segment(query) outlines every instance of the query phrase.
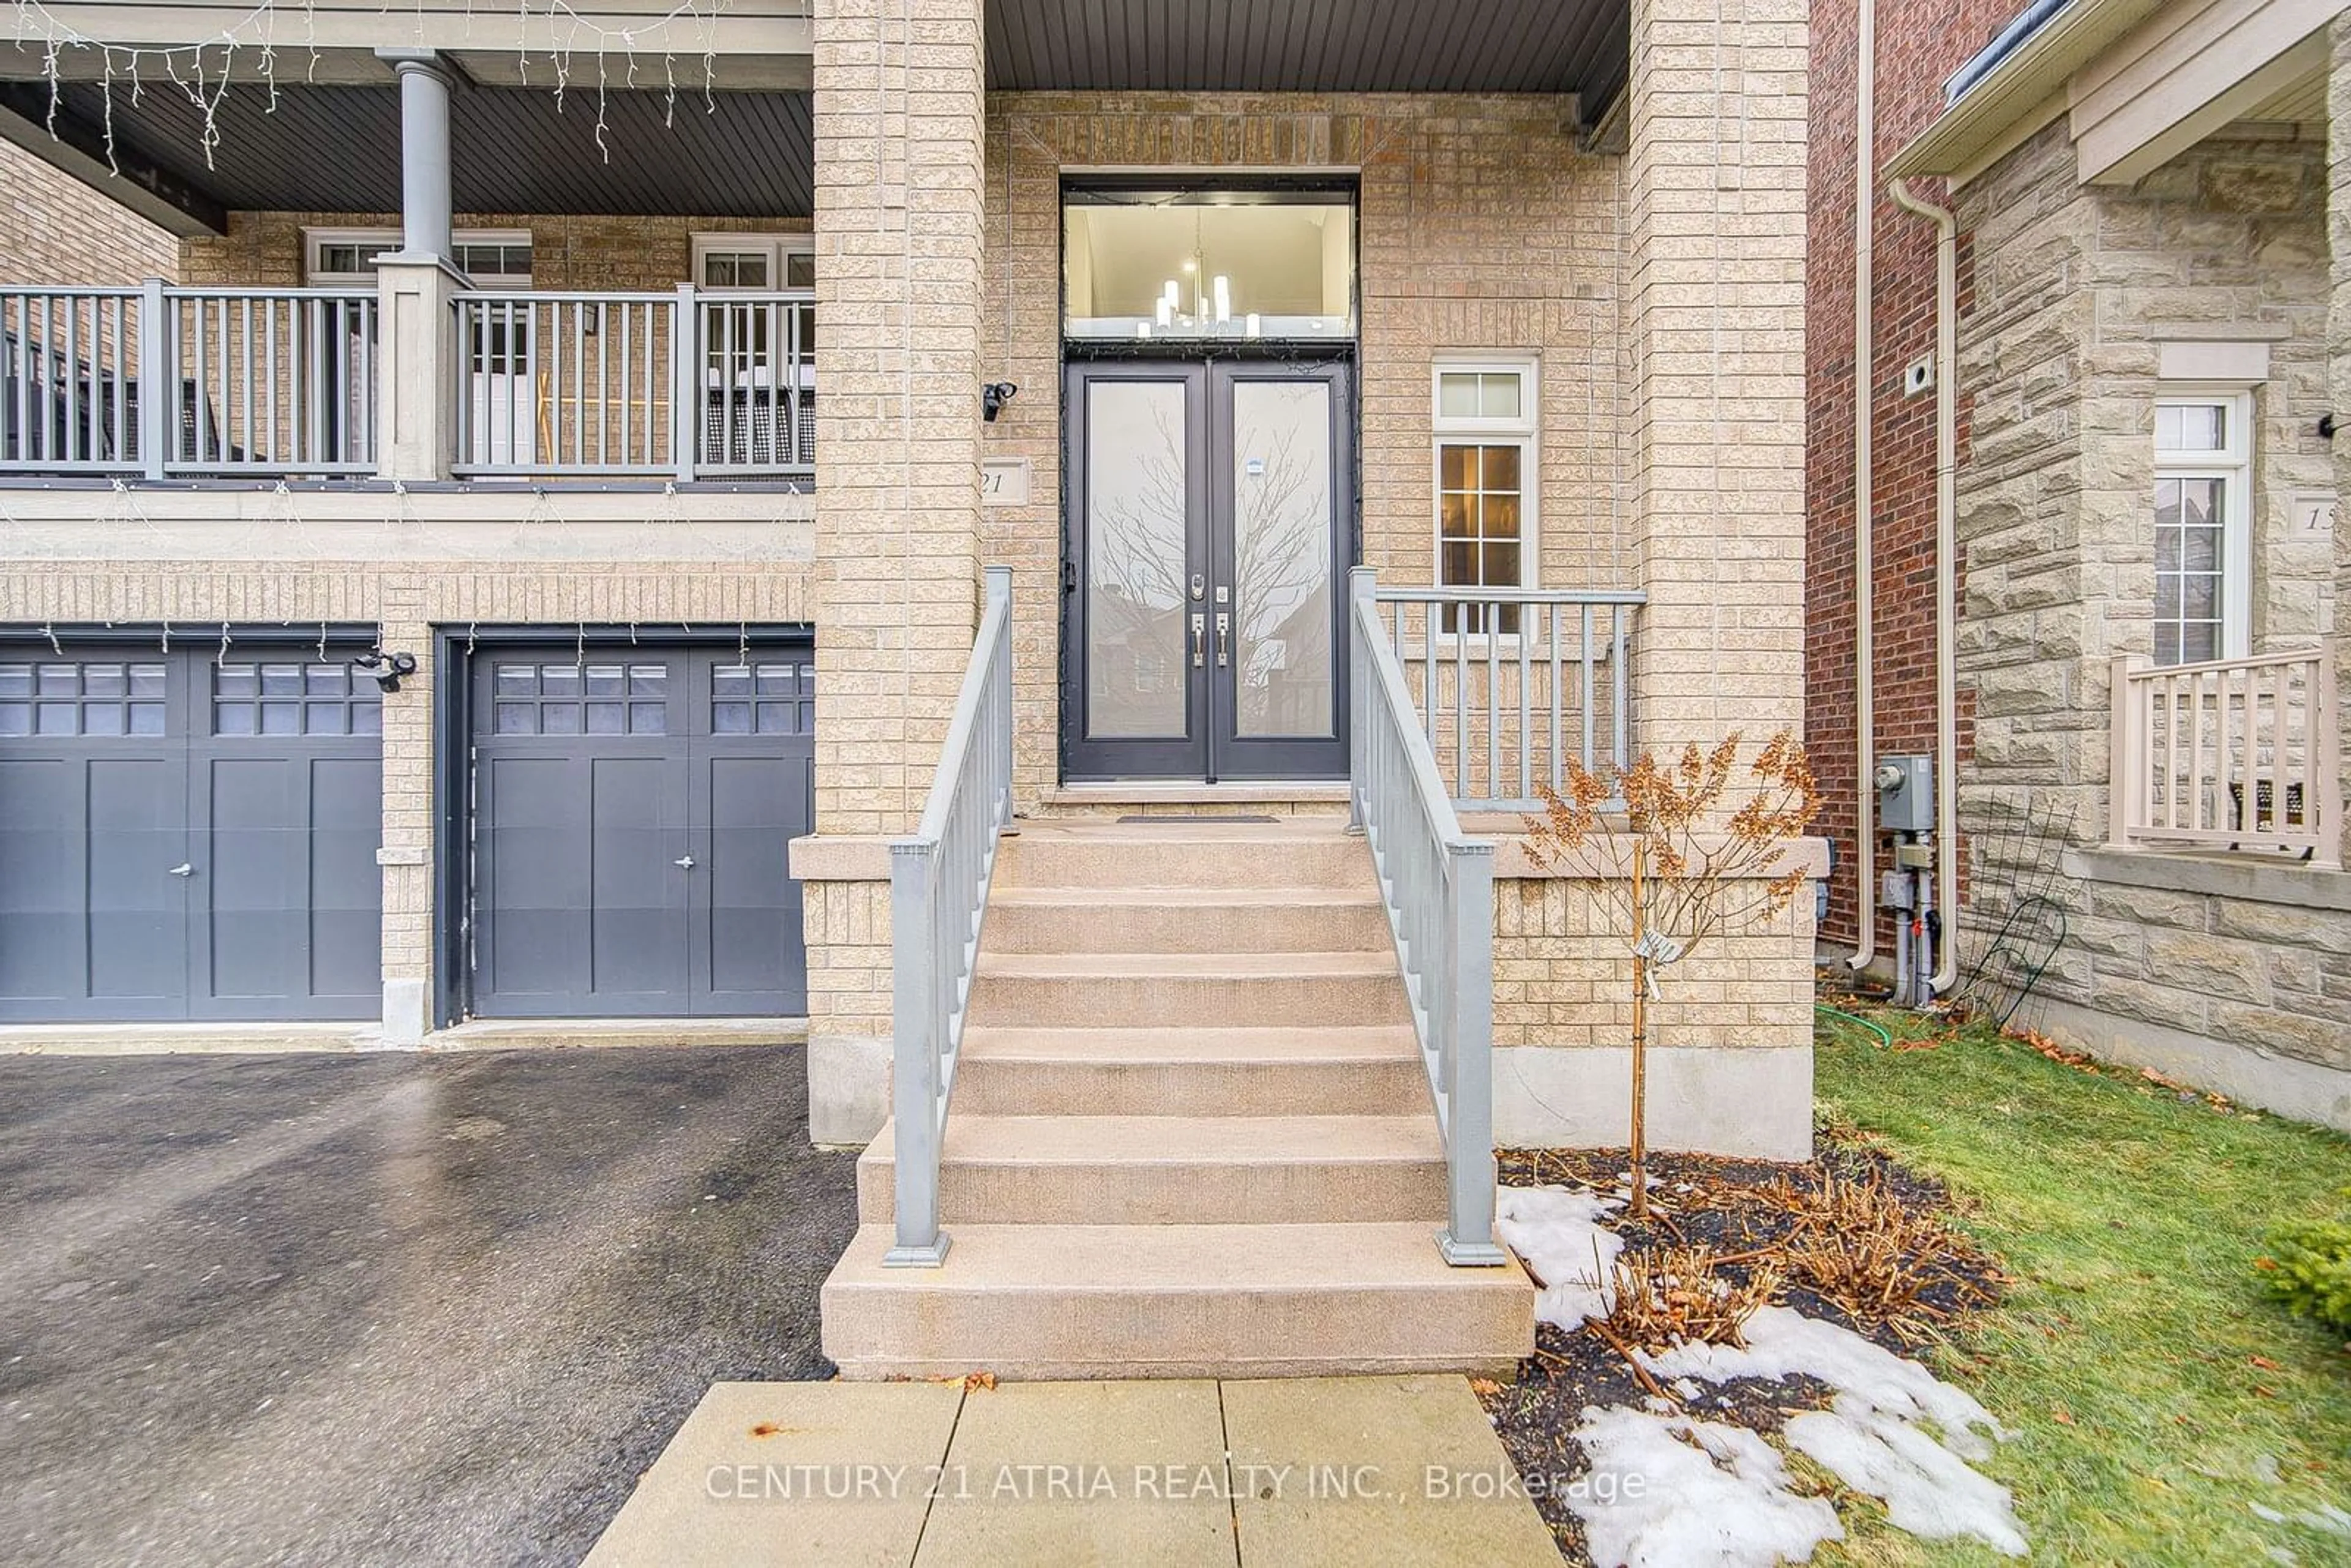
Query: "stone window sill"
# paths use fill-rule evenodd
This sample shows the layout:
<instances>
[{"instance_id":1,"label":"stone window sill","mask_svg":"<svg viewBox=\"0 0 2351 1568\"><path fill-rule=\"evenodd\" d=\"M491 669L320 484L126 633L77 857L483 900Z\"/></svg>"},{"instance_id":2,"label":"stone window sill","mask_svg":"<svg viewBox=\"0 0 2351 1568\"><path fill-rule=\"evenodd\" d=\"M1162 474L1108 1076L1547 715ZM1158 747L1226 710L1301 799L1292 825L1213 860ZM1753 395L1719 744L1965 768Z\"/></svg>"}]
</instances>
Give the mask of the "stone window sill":
<instances>
[{"instance_id":1,"label":"stone window sill","mask_svg":"<svg viewBox=\"0 0 2351 1568\"><path fill-rule=\"evenodd\" d=\"M2069 875L2100 883L2180 892L2316 909L2351 912L2351 873L2252 853L2095 848L2065 852L2063 867Z\"/></svg>"}]
</instances>

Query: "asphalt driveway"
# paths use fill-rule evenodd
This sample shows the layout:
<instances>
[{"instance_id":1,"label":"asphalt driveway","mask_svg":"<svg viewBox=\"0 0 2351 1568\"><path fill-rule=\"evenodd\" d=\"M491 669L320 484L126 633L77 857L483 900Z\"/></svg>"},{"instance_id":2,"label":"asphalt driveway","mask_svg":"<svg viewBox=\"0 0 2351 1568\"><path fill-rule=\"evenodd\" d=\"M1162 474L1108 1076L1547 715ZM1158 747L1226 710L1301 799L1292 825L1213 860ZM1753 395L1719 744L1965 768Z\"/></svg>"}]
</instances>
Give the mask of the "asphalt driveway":
<instances>
[{"instance_id":1,"label":"asphalt driveway","mask_svg":"<svg viewBox=\"0 0 2351 1568\"><path fill-rule=\"evenodd\" d=\"M818 1345L818 1287L853 1229L853 1158L807 1145L803 1056L796 1048L521 1051L443 1056L0 1058L0 1563L494 1563L576 1562L713 1380L828 1377Z\"/></svg>"}]
</instances>

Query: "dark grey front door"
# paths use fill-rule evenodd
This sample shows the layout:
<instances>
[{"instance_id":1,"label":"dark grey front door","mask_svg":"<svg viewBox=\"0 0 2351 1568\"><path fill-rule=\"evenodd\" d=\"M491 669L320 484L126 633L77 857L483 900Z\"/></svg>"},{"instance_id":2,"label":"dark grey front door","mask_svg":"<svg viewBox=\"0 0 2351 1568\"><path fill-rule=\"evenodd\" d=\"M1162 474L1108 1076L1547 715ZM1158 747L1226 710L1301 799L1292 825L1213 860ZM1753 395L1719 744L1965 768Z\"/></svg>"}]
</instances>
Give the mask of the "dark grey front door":
<instances>
[{"instance_id":1,"label":"dark grey front door","mask_svg":"<svg viewBox=\"0 0 2351 1568\"><path fill-rule=\"evenodd\" d=\"M1343 776L1346 767L1342 573L1351 558L1353 500L1352 405L1345 366L1246 361L1071 364L1065 389L1069 465L1062 728L1066 776L1085 779L1306 779Z\"/></svg>"},{"instance_id":2,"label":"dark grey front door","mask_svg":"<svg viewBox=\"0 0 2351 1568\"><path fill-rule=\"evenodd\" d=\"M232 641L228 651L133 645L0 648L0 1020L30 1021L254 1020L370 1018L380 1010L381 699L375 685L349 666L350 650Z\"/></svg>"},{"instance_id":3,"label":"dark grey front door","mask_svg":"<svg viewBox=\"0 0 2351 1568\"><path fill-rule=\"evenodd\" d=\"M812 826L813 657L807 643L750 649L677 647L556 645L503 648L475 655L474 671L473 1011L483 1017L645 1017L797 1015L807 1008L800 889L786 871L786 845Z\"/></svg>"}]
</instances>

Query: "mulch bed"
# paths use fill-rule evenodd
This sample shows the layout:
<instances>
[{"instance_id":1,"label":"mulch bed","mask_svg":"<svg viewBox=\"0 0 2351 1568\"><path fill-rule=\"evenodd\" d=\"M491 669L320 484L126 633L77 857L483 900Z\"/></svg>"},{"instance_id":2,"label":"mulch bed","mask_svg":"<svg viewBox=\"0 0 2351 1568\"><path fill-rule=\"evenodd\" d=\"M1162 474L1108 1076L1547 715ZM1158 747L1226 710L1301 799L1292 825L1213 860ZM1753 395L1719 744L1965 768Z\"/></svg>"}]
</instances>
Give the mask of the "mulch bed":
<instances>
[{"instance_id":1,"label":"mulch bed","mask_svg":"<svg viewBox=\"0 0 2351 1568\"><path fill-rule=\"evenodd\" d=\"M1907 1212L1946 1214L1951 1202L1941 1184L1904 1169L1877 1149L1823 1139L1813 1162L1799 1166L1685 1155L1650 1155L1651 1218L1636 1221L1621 1210L1605 1223L1624 1239L1626 1256L1658 1247L1701 1244L1725 1256L1752 1253L1787 1240L1799 1230L1796 1218L1766 1195L1782 1179L1814 1192L1826 1181L1882 1183ZM1562 1495L1590 1464L1572 1435L1587 1406L1638 1406L1651 1396L1619 1350L1589 1324L1571 1333L1539 1322L1536 1349L1510 1383L1477 1385L1481 1398L1568 1563L1591 1563L1580 1526ZM1815 1379L1705 1384L1685 1407L1691 1416L1776 1435L1790 1416L1827 1406L1832 1391ZM1498 1150L1500 1181L1507 1186L1562 1186L1622 1195L1627 1158L1621 1150ZM1965 1251L1936 1266L1917 1301L1924 1315L1946 1324L1993 1300L2003 1279L1992 1260ZM1914 1321L1908 1340L1893 1324L1867 1321L1790 1278L1773 1300L1850 1328L1900 1355L1921 1353ZM1728 1263L1720 1273L1742 1284L1749 1278L1748 1264Z\"/></svg>"}]
</instances>

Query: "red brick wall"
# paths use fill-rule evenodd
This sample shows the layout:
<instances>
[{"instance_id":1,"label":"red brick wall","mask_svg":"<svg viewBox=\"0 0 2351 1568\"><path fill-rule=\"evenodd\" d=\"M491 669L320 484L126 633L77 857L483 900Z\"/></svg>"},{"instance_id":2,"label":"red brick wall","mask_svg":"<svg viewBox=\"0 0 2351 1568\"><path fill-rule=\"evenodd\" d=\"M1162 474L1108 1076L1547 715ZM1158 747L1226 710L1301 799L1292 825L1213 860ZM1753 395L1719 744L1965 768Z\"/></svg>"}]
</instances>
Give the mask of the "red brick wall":
<instances>
[{"instance_id":1,"label":"red brick wall","mask_svg":"<svg viewBox=\"0 0 2351 1568\"><path fill-rule=\"evenodd\" d=\"M1855 823L1856 782L1854 569L1855 168L1859 16L1855 0L1829 0L1813 10L1807 350L1807 739L1825 804L1822 830L1835 841L1837 865L1823 939L1849 946L1857 939ZM1881 173L1874 220L1874 440L1876 754L1934 750L1935 394L1902 395L1904 369L1935 350L1936 233L1933 224L1902 211L1886 196ZM2021 8L2022 0L1877 0L1875 157L1882 166L1940 113L1944 81ZM1960 761L1971 753L1971 697L1959 691ZM1970 246L1963 232L1959 250L1960 308L1969 300ZM1959 457L1966 462L1969 404L1963 390L1959 405ZM1939 181L1912 187L1929 199L1940 199ZM1892 925L1881 916L1880 948L1891 946Z\"/></svg>"}]
</instances>

